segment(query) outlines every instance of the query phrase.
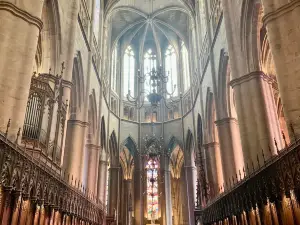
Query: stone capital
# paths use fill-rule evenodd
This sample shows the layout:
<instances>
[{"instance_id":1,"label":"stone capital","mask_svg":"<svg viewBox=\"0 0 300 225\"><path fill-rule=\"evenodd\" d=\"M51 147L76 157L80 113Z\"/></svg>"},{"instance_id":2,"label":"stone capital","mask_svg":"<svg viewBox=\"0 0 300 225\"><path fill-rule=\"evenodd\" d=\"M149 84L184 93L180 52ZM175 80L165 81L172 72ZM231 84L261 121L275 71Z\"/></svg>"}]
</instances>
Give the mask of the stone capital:
<instances>
[{"instance_id":1,"label":"stone capital","mask_svg":"<svg viewBox=\"0 0 300 225\"><path fill-rule=\"evenodd\" d=\"M109 169L110 170L120 170L122 168L120 167L111 166Z\"/></svg>"},{"instance_id":2,"label":"stone capital","mask_svg":"<svg viewBox=\"0 0 300 225\"><path fill-rule=\"evenodd\" d=\"M215 121L215 123L217 126L221 126L225 124L228 124L232 122L238 124L238 120L235 118L227 117L229 118L225 118Z\"/></svg>"},{"instance_id":3,"label":"stone capital","mask_svg":"<svg viewBox=\"0 0 300 225\"><path fill-rule=\"evenodd\" d=\"M19 8L15 5L10 2L2 1L0 1L0 11L2 10L7 11L11 13L15 16L35 26L41 31L43 27L43 23L41 19L37 17L32 15L26 11Z\"/></svg>"},{"instance_id":4,"label":"stone capital","mask_svg":"<svg viewBox=\"0 0 300 225\"><path fill-rule=\"evenodd\" d=\"M86 147L90 150L95 150L99 151L101 148L102 147L92 144L86 144Z\"/></svg>"},{"instance_id":5,"label":"stone capital","mask_svg":"<svg viewBox=\"0 0 300 225\"><path fill-rule=\"evenodd\" d=\"M255 71L250 73L235 79L231 80L230 83L231 86L234 87L238 85L240 85L254 79L259 79L264 80L271 83L272 81L272 79L264 73L261 71Z\"/></svg>"},{"instance_id":6,"label":"stone capital","mask_svg":"<svg viewBox=\"0 0 300 225\"><path fill-rule=\"evenodd\" d=\"M300 0L294 0L282 6L275 10L264 15L263 20L264 25L266 25L271 21L276 19L294 10L295 8L300 7Z\"/></svg>"},{"instance_id":7,"label":"stone capital","mask_svg":"<svg viewBox=\"0 0 300 225\"><path fill-rule=\"evenodd\" d=\"M126 183L132 183L132 179L124 179L122 180Z\"/></svg>"},{"instance_id":8,"label":"stone capital","mask_svg":"<svg viewBox=\"0 0 300 225\"><path fill-rule=\"evenodd\" d=\"M88 127L89 125L89 123L88 122L84 122L79 120L68 120L68 124L77 125L83 127Z\"/></svg>"},{"instance_id":9,"label":"stone capital","mask_svg":"<svg viewBox=\"0 0 300 225\"><path fill-rule=\"evenodd\" d=\"M106 161L102 160L98 163L101 165L105 165L106 167L109 163Z\"/></svg>"},{"instance_id":10,"label":"stone capital","mask_svg":"<svg viewBox=\"0 0 300 225\"><path fill-rule=\"evenodd\" d=\"M210 149L208 148L219 146L219 143L217 142L210 142L212 143L207 143L202 146L206 149Z\"/></svg>"}]
</instances>

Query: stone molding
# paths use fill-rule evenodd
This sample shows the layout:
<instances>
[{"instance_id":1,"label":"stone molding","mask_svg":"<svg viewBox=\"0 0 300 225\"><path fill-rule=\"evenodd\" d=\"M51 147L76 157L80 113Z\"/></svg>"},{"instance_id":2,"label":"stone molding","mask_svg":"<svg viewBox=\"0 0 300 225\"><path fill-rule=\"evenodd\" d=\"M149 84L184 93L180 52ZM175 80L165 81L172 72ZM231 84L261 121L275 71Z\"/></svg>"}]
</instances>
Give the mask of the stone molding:
<instances>
[{"instance_id":1,"label":"stone molding","mask_svg":"<svg viewBox=\"0 0 300 225\"><path fill-rule=\"evenodd\" d=\"M89 125L89 123L88 122L84 122L79 120L68 120L68 124L77 125L78 125L82 127L88 127Z\"/></svg>"},{"instance_id":2,"label":"stone molding","mask_svg":"<svg viewBox=\"0 0 300 225\"><path fill-rule=\"evenodd\" d=\"M35 26L41 31L43 27L43 23L41 19L37 17L33 16L29 13L19 8L10 2L0 1L0 11L3 10L7 11L27 22Z\"/></svg>"},{"instance_id":3,"label":"stone molding","mask_svg":"<svg viewBox=\"0 0 300 225\"><path fill-rule=\"evenodd\" d=\"M300 7L300 0L294 0L285 5L280 7L274 11L266 14L263 18L262 20L263 20L264 25L266 25L271 21L276 19L290 12L295 9L295 8Z\"/></svg>"},{"instance_id":4,"label":"stone molding","mask_svg":"<svg viewBox=\"0 0 300 225\"><path fill-rule=\"evenodd\" d=\"M120 170L122 168L120 167L111 166L109 169L110 170Z\"/></svg>"},{"instance_id":5,"label":"stone molding","mask_svg":"<svg viewBox=\"0 0 300 225\"><path fill-rule=\"evenodd\" d=\"M231 86L234 87L238 85L240 85L253 79L261 79L271 83L272 81L272 79L264 73L261 71L255 71L241 77L231 80L230 83Z\"/></svg>"},{"instance_id":6,"label":"stone molding","mask_svg":"<svg viewBox=\"0 0 300 225\"><path fill-rule=\"evenodd\" d=\"M107 161L101 160L99 164L104 165L108 165L109 163Z\"/></svg>"},{"instance_id":7,"label":"stone molding","mask_svg":"<svg viewBox=\"0 0 300 225\"><path fill-rule=\"evenodd\" d=\"M228 123L233 122L237 124L238 124L238 120L236 118L228 117L229 118L225 118L215 121L215 123L218 127L219 126L226 124L230 124Z\"/></svg>"},{"instance_id":8,"label":"stone molding","mask_svg":"<svg viewBox=\"0 0 300 225\"><path fill-rule=\"evenodd\" d=\"M92 144L86 144L86 147L91 150L96 150L98 151L102 148L100 146Z\"/></svg>"},{"instance_id":9,"label":"stone molding","mask_svg":"<svg viewBox=\"0 0 300 225\"><path fill-rule=\"evenodd\" d=\"M202 146L206 149L207 149L211 147L219 146L219 143L217 142L210 142L212 143L207 143Z\"/></svg>"}]
</instances>

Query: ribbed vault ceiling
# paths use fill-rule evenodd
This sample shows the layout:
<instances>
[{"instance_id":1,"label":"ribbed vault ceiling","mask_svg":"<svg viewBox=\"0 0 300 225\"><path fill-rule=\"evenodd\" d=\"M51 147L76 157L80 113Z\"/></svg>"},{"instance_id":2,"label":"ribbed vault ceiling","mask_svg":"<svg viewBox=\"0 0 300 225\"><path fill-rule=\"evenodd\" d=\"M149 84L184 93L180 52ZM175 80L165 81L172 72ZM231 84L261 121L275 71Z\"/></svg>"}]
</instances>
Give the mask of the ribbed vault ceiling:
<instances>
[{"instance_id":1,"label":"ribbed vault ceiling","mask_svg":"<svg viewBox=\"0 0 300 225\"><path fill-rule=\"evenodd\" d=\"M178 40L183 40L188 47L188 32L190 24L193 22L193 13L190 6L193 4L190 0L153 0L153 2L149 0L120 0L115 2L112 7L107 10L106 17L107 22L111 24L112 29L111 34L112 47L120 40L122 40L124 48L129 45L132 44L139 48L139 52L143 52L143 50L147 50L147 45L154 45L158 53L158 57L160 58L162 45L166 43L171 43L178 52Z\"/></svg>"}]
</instances>

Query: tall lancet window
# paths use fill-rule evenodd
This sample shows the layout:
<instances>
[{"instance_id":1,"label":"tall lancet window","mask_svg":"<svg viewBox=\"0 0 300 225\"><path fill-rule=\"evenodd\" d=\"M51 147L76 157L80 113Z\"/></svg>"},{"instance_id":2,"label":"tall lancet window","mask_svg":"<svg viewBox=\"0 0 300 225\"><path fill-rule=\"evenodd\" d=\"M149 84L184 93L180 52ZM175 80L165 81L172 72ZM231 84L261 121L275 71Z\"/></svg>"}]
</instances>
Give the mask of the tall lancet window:
<instances>
[{"instance_id":1,"label":"tall lancet window","mask_svg":"<svg viewBox=\"0 0 300 225\"><path fill-rule=\"evenodd\" d=\"M117 45L113 51L112 55L111 68L111 87L115 92L117 89L117 66L118 62L117 64L118 57L117 59L118 55L118 48Z\"/></svg>"},{"instance_id":2,"label":"tall lancet window","mask_svg":"<svg viewBox=\"0 0 300 225\"><path fill-rule=\"evenodd\" d=\"M144 74L147 73L151 72L152 69L157 69L157 57L155 53L152 49L150 49L145 53L144 58ZM144 84L146 86L144 87L146 91L145 95L150 94L147 92L151 92L151 89L150 76L147 76L147 78Z\"/></svg>"},{"instance_id":3,"label":"tall lancet window","mask_svg":"<svg viewBox=\"0 0 300 225\"><path fill-rule=\"evenodd\" d=\"M130 92L131 96L135 96L135 57L134 52L131 46L128 46L126 50L124 55L124 59L123 78L123 85L124 90L123 92L125 98L130 90Z\"/></svg>"},{"instance_id":4,"label":"tall lancet window","mask_svg":"<svg viewBox=\"0 0 300 225\"><path fill-rule=\"evenodd\" d=\"M95 3L94 19L93 29L94 29L93 31L97 42L98 42L99 32L100 15L100 0L96 0Z\"/></svg>"},{"instance_id":5,"label":"tall lancet window","mask_svg":"<svg viewBox=\"0 0 300 225\"><path fill-rule=\"evenodd\" d=\"M177 84L178 79L177 72L177 63L176 54L174 49L170 44L166 51L165 56L165 70L167 74L168 72L169 77L167 85L167 89L168 93L172 93L174 90L173 96L177 96L178 94ZM174 87L174 86L176 86L175 90ZM169 94L168 97L170 97Z\"/></svg>"},{"instance_id":6,"label":"tall lancet window","mask_svg":"<svg viewBox=\"0 0 300 225\"><path fill-rule=\"evenodd\" d=\"M182 63L182 71L183 75L184 91L186 91L190 86L190 78L189 61L189 57L187 49L184 43L185 42L182 42L181 47Z\"/></svg>"},{"instance_id":7,"label":"tall lancet window","mask_svg":"<svg viewBox=\"0 0 300 225\"><path fill-rule=\"evenodd\" d=\"M154 220L158 219L158 213L159 209L158 198L158 162L154 159L150 158L147 163L146 167L147 175L147 218L150 220Z\"/></svg>"}]
</instances>

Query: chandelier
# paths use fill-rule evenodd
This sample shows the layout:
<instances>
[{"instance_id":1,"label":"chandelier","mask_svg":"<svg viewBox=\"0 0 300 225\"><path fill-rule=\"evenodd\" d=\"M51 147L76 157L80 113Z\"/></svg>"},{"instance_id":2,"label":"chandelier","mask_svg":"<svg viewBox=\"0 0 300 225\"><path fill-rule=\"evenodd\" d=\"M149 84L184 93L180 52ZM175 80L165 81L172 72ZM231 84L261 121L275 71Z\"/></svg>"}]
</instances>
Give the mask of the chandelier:
<instances>
[{"instance_id":1,"label":"chandelier","mask_svg":"<svg viewBox=\"0 0 300 225\"><path fill-rule=\"evenodd\" d=\"M137 97L131 96L131 90L128 91L127 98L128 101L135 104L139 109L143 107L145 102L145 96L153 108L159 107L160 102L164 102L165 106L169 109L173 108L174 104L172 98L174 93L176 89L176 85L173 85L171 92L168 92L167 87L167 83L169 82L170 72L164 72L161 65L157 71L154 67L151 71L142 75L139 69L137 72L137 76L139 84L139 92ZM150 87L150 91L145 89L145 81L148 87ZM168 97L169 101L166 100Z\"/></svg>"}]
</instances>

